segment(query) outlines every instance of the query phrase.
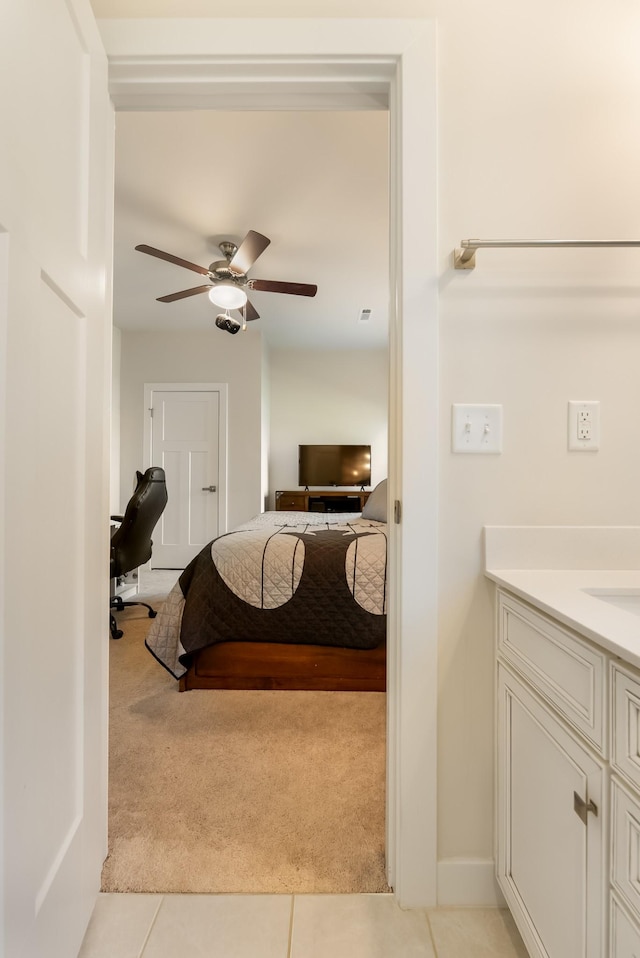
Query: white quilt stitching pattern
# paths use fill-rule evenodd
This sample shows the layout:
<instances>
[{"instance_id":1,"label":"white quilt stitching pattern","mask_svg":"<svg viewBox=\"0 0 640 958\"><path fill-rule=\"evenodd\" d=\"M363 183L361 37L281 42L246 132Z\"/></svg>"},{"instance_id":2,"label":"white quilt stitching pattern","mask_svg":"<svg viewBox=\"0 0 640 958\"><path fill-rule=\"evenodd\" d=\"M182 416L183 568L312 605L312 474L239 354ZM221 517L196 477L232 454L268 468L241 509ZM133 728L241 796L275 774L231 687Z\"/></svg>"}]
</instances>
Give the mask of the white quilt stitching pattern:
<instances>
[{"instance_id":1,"label":"white quilt stitching pattern","mask_svg":"<svg viewBox=\"0 0 640 958\"><path fill-rule=\"evenodd\" d=\"M152 624L146 639L146 643L159 660L163 662L176 677L180 677L186 670L179 660L179 655L184 651L179 641L182 617L185 601L180 585L176 583L164 602Z\"/></svg>"}]
</instances>

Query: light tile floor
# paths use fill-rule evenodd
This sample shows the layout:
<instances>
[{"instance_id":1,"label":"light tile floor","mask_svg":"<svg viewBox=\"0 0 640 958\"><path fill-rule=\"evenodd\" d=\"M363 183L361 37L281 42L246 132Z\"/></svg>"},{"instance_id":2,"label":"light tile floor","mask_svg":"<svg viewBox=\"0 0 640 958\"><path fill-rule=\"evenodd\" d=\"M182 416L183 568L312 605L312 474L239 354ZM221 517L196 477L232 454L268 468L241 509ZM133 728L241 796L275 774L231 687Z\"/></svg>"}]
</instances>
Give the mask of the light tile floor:
<instances>
[{"instance_id":1,"label":"light tile floor","mask_svg":"<svg viewBox=\"0 0 640 958\"><path fill-rule=\"evenodd\" d=\"M78 958L527 958L527 953L508 911L495 908L456 908L400 910L392 895L192 895L100 894Z\"/></svg>"}]
</instances>

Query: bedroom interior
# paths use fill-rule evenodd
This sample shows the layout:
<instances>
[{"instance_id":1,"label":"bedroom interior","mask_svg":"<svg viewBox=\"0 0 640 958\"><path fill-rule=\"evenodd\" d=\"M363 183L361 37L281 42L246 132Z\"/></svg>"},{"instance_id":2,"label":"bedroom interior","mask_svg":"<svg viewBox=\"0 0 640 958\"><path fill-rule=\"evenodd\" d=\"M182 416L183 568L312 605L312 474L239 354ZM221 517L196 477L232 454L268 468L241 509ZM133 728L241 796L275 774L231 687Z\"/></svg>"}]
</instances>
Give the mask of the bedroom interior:
<instances>
[{"instance_id":1,"label":"bedroom interior","mask_svg":"<svg viewBox=\"0 0 640 958\"><path fill-rule=\"evenodd\" d=\"M142 405L139 400L142 381L223 380L230 370L229 476L247 471L240 458L234 459L233 395L244 397L244 415L255 435L267 481L261 487L244 475L229 495L229 529L265 508L274 508L276 488L296 489L298 442L371 442L373 469L370 490L387 474L387 371L386 322L388 130L385 113L357 115L277 116L278 139L299 138L301 124L307 135L309 155L301 182L288 178L292 197L300 207L295 217L264 157L273 148L274 134L264 116L252 115L270 146L252 149L246 116L218 116L216 133L236 141L235 154L225 158L225 168L251 189L251 197L241 203L251 224L256 198L277 190L277 221L285 265L264 267L259 275L282 276L303 280L319 276L316 314L309 320L302 309L292 316L287 297L250 295L263 317L231 340L212 328L215 311L198 297L160 305L154 298L178 282L181 271L166 263L152 263L148 278L133 241L143 238L201 263L211 259L197 249L212 219L223 224L237 214L237 195L230 181L206 216L198 204L198 230L192 229L183 202L178 223L175 178L163 183L156 167L152 186L135 140L133 116L118 114L116 182L115 353L122 360L113 373L119 399L120 441L114 460L121 489L126 490L132 463L140 461ZM384 859L384 786L374 850L356 885L335 873L334 889L387 890L380 877ZM172 139L166 116L144 116L138 134L152 154L154 138ZM107 888L118 885L113 876L127 856L122 843L110 843L110 854L103 879ZM207 137L201 119L196 133L180 114L177 118L183 149ZM351 688L374 688L368 709L384 695L384 659L373 684L351 683ZM341 154L365 148L366 158L341 156L326 163L333 139L341 142ZM308 862L305 888L332 887ZM346 248L358 247L357 263L349 248L348 281L342 277L344 252L334 236L345 235ZM189 167L173 157L173 170L180 168L179 182L190 179ZM260 154L259 175L247 167L247 156ZM314 153L323 173L309 176L309 164ZM151 193L168 198L164 209L156 210ZM301 239L299 220L314 224ZM348 688L344 681L313 688ZM230 875L228 890L237 890L237 876ZM113 821L122 820L123 808L112 811ZM326 206L330 197L332 213L327 227ZM208 249L220 237L205 236ZM384 720L377 724L384 747ZM366 320L360 318L365 304L371 312ZM384 779L384 767L378 769L378 787ZM153 672L162 672L147 653ZM347 120L352 134L344 141ZM384 716L384 701L375 707ZM347 862L352 857L342 841ZM317 203L325 208L321 221ZM288 243L288 230L297 241Z\"/></svg>"}]
</instances>

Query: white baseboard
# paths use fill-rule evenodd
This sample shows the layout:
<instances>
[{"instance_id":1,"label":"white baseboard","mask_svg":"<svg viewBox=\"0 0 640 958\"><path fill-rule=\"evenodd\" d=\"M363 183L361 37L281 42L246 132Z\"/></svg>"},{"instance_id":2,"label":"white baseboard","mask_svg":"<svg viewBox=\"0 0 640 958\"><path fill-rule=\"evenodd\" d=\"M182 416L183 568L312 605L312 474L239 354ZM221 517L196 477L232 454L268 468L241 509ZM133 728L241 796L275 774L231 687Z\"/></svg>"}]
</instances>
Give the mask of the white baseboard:
<instances>
[{"instance_id":1,"label":"white baseboard","mask_svg":"<svg viewBox=\"0 0 640 958\"><path fill-rule=\"evenodd\" d=\"M496 882L494 861L478 859L445 859L438 862L437 868L438 906L490 906L505 907L505 900Z\"/></svg>"}]
</instances>

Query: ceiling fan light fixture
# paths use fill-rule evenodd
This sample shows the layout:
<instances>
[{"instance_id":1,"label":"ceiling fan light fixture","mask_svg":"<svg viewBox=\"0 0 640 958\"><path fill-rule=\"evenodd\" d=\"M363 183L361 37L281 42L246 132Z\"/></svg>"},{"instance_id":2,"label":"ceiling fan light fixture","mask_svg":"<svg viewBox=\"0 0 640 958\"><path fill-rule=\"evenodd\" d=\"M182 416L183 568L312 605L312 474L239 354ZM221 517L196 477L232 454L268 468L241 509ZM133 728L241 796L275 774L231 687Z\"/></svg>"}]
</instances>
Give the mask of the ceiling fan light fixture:
<instances>
[{"instance_id":1,"label":"ceiling fan light fixture","mask_svg":"<svg viewBox=\"0 0 640 958\"><path fill-rule=\"evenodd\" d=\"M247 296L244 290L232 283L222 282L213 286L208 294L210 301L217 306L226 309L241 309L247 304Z\"/></svg>"}]
</instances>

